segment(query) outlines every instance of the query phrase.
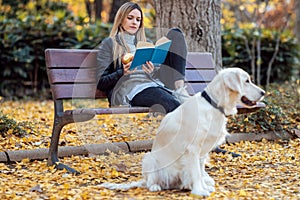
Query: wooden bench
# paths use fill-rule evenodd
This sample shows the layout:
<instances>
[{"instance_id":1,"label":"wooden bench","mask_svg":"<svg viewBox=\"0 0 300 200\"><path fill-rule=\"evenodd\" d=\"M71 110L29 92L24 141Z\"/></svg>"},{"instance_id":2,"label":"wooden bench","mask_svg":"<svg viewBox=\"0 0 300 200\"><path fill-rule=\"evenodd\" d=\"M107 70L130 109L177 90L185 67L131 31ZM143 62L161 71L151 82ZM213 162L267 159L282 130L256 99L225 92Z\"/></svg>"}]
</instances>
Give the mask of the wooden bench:
<instances>
[{"instance_id":1,"label":"wooden bench","mask_svg":"<svg viewBox=\"0 0 300 200\"><path fill-rule=\"evenodd\" d=\"M71 123L87 121L93 119L95 115L112 114L145 113L152 111L146 107L138 107L88 108L84 108L65 111L63 101L69 99L85 99L106 98L105 93L96 89L97 84L96 75L96 62L97 50L61 49L46 49L45 54L46 60L47 72L54 102L54 120L51 140L48 157L48 165L55 165L59 170L64 168L73 173L78 173L77 171L59 162L58 155L58 149L59 139L62 128L66 125ZM185 81L188 87L187 88L188 92L192 95L203 90L209 82L213 79L216 74L211 53L189 52L187 57L186 72L186 77ZM239 113L245 113L252 112L260 108L266 106L262 103L253 108L250 109L239 106L238 109Z\"/></svg>"}]
</instances>

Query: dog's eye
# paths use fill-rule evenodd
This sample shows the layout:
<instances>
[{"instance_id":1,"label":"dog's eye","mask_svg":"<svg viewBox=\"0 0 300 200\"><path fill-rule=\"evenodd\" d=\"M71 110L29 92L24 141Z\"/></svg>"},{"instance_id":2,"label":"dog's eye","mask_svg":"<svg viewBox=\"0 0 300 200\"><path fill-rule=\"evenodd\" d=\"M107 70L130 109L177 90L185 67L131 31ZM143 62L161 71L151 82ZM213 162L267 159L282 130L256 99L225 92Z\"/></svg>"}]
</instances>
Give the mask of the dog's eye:
<instances>
[{"instance_id":1,"label":"dog's eye","mask_svg":"<svg viewBox=\"0 0 300 200\"><path fill-rule=\"evenodd\" d=\"M250 83L250 80L248 79L247 78L246 83Z\"/></svg>"}]
</instances>

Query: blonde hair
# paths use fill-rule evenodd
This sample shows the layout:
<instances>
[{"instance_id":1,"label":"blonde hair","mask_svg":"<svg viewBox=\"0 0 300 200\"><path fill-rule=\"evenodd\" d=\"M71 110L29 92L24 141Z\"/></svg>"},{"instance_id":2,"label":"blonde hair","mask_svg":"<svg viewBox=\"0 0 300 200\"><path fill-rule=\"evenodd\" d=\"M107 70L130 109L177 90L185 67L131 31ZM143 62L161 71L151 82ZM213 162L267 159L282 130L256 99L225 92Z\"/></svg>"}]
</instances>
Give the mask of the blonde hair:
<instances>
[{"instance_id":1,"label":"blonde hair","mask_svg":"<svg viewBox=\"0 0 300 200\"><path fill-rule=\"evenodd\" d=\"M146 39L144 27L144 20L143 13L139 5L135 3L131 2L126 2L128 3L123 4L118 10L114 20L113 26L109 36L112 38L113 42L113 58L115 63L118 58L119 58L125 53L130 51L129 47L126 44L123 37L122 23L132 10L137 9L141 12L141 21L140 26L136 34L136 40L139 41L146 41ZM121 62L121 59L119 59L119 62ZM120 42L121 44L117 43ZM121 45L123 44L124 46Z\"/></svg>"}]
</instances>

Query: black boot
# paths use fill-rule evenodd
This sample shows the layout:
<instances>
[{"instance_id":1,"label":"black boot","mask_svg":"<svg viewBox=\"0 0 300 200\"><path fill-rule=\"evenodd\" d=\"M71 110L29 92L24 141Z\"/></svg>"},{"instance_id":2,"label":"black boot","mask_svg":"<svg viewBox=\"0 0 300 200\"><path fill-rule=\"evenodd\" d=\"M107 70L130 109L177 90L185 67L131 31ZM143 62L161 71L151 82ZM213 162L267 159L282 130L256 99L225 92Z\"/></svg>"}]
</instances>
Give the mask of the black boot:
<instances>
[{"instance_id":1,"label":"black boot","mask_svg":"<svg viewBox=\"0 0 300 200\"><path fill-rule=\"evenodd\" d=\"M241 157L241 155L233 152L230 152L220 148L218 145L213 151L214 152L219 153L223 153L223 154L227 153L232 155L232 157Z\"/></svg>"}]
</instances>

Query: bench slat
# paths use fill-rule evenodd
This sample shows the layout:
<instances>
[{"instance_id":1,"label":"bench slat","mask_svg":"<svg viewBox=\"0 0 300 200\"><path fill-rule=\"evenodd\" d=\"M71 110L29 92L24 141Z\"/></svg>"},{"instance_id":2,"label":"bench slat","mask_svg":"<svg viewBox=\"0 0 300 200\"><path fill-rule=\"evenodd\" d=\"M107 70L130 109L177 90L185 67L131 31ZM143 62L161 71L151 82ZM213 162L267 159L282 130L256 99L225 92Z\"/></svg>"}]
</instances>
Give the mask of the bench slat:
<instances>
[{"instance_id":1,"label":"bench slat","mask_svg":"<svg viewBox=\"0 0 300 200\"><path fill-rule=\"evenodd\" d=\"M96 94L96 84L54 84L56 85L52 85L52 92L53 98L57 100L60 99L70 99L74 98L85 99L89 98L91 99L95 98ZM106 96L104 92L102 93L98 92L98 98L106 98Z\"/></svg>"},{"instance_id":2,"label":"bench slat","mask_svg":"<svg viewBox=\"0 0 300 200\"><path fill-rule=\"evenodd\" d=\"M96 82L96 78L95 76L96 72L96 68L82 68L78 69L49 69L48 72L49 81L51 84L60 83L94 83Z\"/></svg>"},{"instance_id":3,"label":"bench slat","mask_svg":"<svg viewBox=\"0 0 300 200\"><path fill-rule=\"evenodd\" d=\"M95 67L97 66L96 59L98 50L75 49L46 49L45 52L45 56L47 68L76 68L80 67L82 68Z\"/></svg>"},{"instance_id":4,"label":"bench slat","mask_svg":"<svg viewBox=\"0 0 300 200\"><path fill-rule=\"evenodd\" d=\"M92 83L96 82L96 78L95 76L96 72L96 68L82 68L80 69L49 69L48 72L49 79L50 83L54 84L57 83ZM216 74L217 73L213 70L203 70L199 71L195 70L186 70L186 74L185 79L186 82L207 82L212 80Z\"/></svg>"},{"instance_id":5,"label":"bench slat","mask_svg":"<svg viewBox=\"0 0 300 200\"><path fill-rule=\"evenodd\" d=\"M76 49L45 49L46 64L48 68L72 68L83 67L81 68L95 67L97 66L96 59L98 50ZM214 69L214 64L210 53L192 52L188 52L187 57L187 64L186 69ZM198 61L201 60L201 62Z\"/></svg>"},{"instance_id":6,"label":"bench slat","mask_svg":"<svg viewBox=\"0 0 300 200\"><path fill-rule=\"evenodd\" d=\"M215 70L186 70L185 73L185 82L208 82L212 81L212 80L216 75L216 74Z\"/></svg>"},{"instance_id":7,"label":"bench slat","mask_svg":"<svg viewBox=\"0 0 300 200\"><path fill-rule=\"evenodd\" d=\"M106 98L106 94L102 91L96 90L96 84L54 84L53 86L52 84L52 88L53 94L52 92L53 97L55 100L64 99L70 99L74 98L85 99L102 98ZM193 95L204 90L208 83L188 83L187 86L187 90L191 96L192 95Z\"/></svg>"},{"instance_id":8,"label":"bench slat","mask_svg":"<svg viewBox=\"0 0 300 200\"><path fill-rule=\"evenodd\" d=\"M212 54L210 53L204 52L206 53L200 52L188 52L187 57L187 62L186 69L211 69L215 70L214 62L213 62L212 58ZM201 63L200 61L201 59Z\"/></svg>"}]
</instances>

